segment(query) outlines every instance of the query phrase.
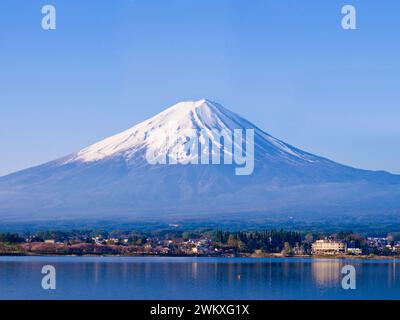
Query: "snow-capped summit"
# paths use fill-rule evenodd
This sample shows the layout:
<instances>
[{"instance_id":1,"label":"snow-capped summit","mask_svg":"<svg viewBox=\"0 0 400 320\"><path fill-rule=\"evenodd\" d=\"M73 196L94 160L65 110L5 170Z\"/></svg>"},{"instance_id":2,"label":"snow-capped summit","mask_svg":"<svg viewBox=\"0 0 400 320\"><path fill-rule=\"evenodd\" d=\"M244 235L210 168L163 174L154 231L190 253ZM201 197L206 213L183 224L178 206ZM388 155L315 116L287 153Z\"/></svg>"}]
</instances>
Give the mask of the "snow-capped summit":
<instances>
[{"instance_id":1,"label":"snow-capped summit","mask_svg":"<svg viewBox=\"0 0 400 320\"><path fill-rule=\"evenodd\" d=\"M182 162L191 161L190 156L186 154L185 143L193 138L203 141L211 140L211 143L224 152L230 152L223 148L220 140L215 139L212 131L233 133L235 129L254 129L258 156L277 157L289 161L306 161L310 162L323 160L295 148L267 134L250 122L225 108L219 104L206 99L195 101L188 101L180 102L168 108L154 117L144 121L125 131L105 139L79 151L67 159L64 163L68 163L76 161L89 162L97 161L112 157L122 157L131 165L136 165L132 160L139 162L138 157L148 154L156 154L160 157L170 153L176 154Z\"/></svg>"}]
</instances>

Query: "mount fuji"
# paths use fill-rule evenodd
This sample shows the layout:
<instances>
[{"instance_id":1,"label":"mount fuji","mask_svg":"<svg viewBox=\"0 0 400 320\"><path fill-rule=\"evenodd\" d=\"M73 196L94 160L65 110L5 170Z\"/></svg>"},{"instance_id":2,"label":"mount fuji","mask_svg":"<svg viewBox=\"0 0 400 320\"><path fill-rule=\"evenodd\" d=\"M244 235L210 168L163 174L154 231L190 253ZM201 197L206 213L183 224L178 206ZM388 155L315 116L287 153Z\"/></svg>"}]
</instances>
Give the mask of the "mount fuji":
<instances>
[{"instance_id":1,"label":"mount fuji","mask_svg":"<svg viewBox=\"0 0 400 320\"><path fill-rule=\"evenodd\" d=\"M125 221L140 219L173 221L177 220L216 221L221 217L243 221L252 216L262 220L272 217L290 217L296 219L313 219L319 217L337 217L400 216L400 176L381 171L371 171L352 168L301 150L273 137L243 118L214 102L204 99L178 103L155 116L123 132L107 138L73 154L42 165L0 177L0 223L39 221L78 221L82 219L96 221L103 219ZM254 129L254 172L245 176L235 175L236 164L150 164L145 157L148 152L161 156L171 151L187 162L193 159L185 151L184 144L195 135L201 142L213 129L231 131L238 129ZM211 139L211 147L223 148L222 141ZM171 131L178 137L172 142L168 139Z\"/></svg>"}]
</instances>

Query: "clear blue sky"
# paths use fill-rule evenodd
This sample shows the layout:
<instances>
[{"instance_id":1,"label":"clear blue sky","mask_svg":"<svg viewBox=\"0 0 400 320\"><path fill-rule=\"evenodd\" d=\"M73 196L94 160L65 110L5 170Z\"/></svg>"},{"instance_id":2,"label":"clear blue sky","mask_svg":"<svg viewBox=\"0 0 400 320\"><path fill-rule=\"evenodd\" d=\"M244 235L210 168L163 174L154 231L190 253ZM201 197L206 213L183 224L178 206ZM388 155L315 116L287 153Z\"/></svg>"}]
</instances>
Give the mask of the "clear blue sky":
<instances>
[{"instance_id":1,"label":"clear blue sky","mask_svg":"<svg viewBox=\"0 0 400 320\"><path fill-rule=\"evenodd\" d=\"M77 0L1 0L0 5L0 175L49 161L78 150L103 138L126 129L180 100L208 98L220 103L253 122L274 136L303 149L345 164L367 169L383 169L400 174L400 0L329 1L315 0L278 0ZM57 8L57 31L41 30L41 6L52 3ZM342 30L341 25L341 6L352 3L357 9L357 30Z\"/></svg>"}]
</instances>

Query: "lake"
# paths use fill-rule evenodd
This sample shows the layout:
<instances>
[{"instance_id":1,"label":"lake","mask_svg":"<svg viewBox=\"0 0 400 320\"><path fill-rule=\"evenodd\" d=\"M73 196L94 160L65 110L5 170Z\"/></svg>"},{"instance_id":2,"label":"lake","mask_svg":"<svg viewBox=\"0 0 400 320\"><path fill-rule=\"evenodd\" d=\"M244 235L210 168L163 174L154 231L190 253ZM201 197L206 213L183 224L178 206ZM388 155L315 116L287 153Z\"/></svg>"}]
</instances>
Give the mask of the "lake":
<instances>
[{"instance_id":1,"label":"lake","mask_svg":"<svg viewBox=\"0 0 400 320\"><path fill-rule=\"evenodd\" d=\"M400 299L400 260L324 259L300 258L265 258L259 259L243 258L141 257L0 257L0 299ZM344 290L341 285L342 277L341 270L343 265L353 265L356 271L356 290ZM41 284L44 275L40 273L44 265L53 265L56 270L56 290L43 290Z\"/></svg>"}]
</instances>

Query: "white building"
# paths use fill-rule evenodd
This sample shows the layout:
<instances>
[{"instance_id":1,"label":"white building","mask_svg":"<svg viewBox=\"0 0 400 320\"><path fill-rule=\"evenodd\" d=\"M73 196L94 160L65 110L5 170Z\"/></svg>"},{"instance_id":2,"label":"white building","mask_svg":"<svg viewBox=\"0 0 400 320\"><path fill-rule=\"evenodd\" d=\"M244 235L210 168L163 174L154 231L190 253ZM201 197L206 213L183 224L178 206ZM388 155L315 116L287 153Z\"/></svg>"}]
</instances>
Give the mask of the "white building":
<instances>
[{"instance_id":1,"label":"white building","mask_svg":"<svg viewBox=\"0 0 400 320\"><path fill-rule=\"evenodd\" d=\"M312 254L316 254L317 255L319 254L324 255L344 253L346 252L346 244L342 242L335 241L324 239L326 240L319 240L315 241L312 245Z\"/></svg>"}]
</instances>

